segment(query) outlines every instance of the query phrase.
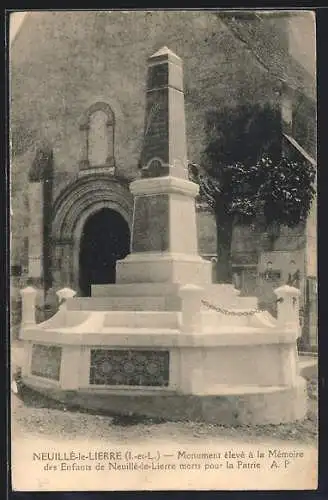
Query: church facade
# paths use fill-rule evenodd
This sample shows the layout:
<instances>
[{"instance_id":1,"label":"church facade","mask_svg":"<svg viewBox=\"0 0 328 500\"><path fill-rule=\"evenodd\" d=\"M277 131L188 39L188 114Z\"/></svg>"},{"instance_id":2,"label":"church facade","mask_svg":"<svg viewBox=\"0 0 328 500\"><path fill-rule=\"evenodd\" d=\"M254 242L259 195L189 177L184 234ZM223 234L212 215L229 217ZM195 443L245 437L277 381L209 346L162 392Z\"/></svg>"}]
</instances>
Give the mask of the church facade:
<instances>
[{"instance_id":1,"label":"church facade","mask_svg":"<svg viewBox=\"0 0 328 500\"><path fill-rule=\"evenodd\" d=\"M189 162L199 163L205 144L204 125L207 113L225 104L256 103L268 104L282 111L282 147L315 163L315 78L309 55L302 53L298 36L302 23L315 22L310 14L261 15L250 13L195 11L107 11L47 12L28 13L10 49L11 201L11 274L14 291L30 282L39 288L41 309L47 303L49 292L69 285L81 295L90 295L90 283L115 282L115 262L129 253L133 206L128 184L138 176L141 150L146 126L144 122L147 58L163 46L167 46L182 58L184 66L184 84ZM269 302L272 289L260 279L268 262L278 258L282 271L278 280L288 274L288 262L295 261L301 272L303 289L308 276L316 277L315 208L308 224L293 230L282 228L273 248L268 246L268 235L254 232L248 227L235 227L232 250L234 270L243 294L263 296L267 285ZM198 236L200 253L209 260L216 255L215 219L201 204L198 208Z\"/></svg>"}]
</instances>

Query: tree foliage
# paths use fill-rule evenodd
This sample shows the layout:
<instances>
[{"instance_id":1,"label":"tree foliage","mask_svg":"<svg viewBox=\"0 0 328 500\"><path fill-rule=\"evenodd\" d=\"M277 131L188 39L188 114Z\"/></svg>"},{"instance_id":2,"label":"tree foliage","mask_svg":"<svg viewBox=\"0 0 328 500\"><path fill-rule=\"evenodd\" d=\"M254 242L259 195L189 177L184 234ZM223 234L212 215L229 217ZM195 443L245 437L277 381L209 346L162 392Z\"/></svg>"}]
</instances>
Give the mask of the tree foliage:
<instances>
[{"instance_id":1,"label":"tree foliage","mask_svg":"<svg viewBox=\"0 0 328 500\"><path fill-rule=\"evenodd\" d=\"M225 215L232 216L239 222L247 223L261 213L264 217L266 227L276 224L294 227L307 218L315 191L313 186L315 178L315 169L306 162L293 161L284 156L274 162L267 154L263 154L253 166L247 166L241 163L234 163L230 165L221 165L215 173L209 173L204 170L196 174L200 185L200 194L214 211L224 208Z\"/></svg>"},{"instance_id":2,"label":"tree foliage","mask_svg":"<svg viewBox=\"0 0 328 500\"><path fill-rule=\"evenodd\" d=\"M213 175L217 172L218 165L228 165L236 163L241 163L246 166L250 166L254 164L261 155L265 153L272 157L279 157L280 153L281 123L279 110L272 106L268 105L261 106L257 104L248 105L244 104L235 107L225 106L219 109L215 109L207 112L205 120L205 130L206 144L203 156L203 163L206 169L210 173L214 169Z\"/></svg>"},{"instance_id":3,"label":"tree foliage","mask_svg":"<svg viewBox=\"0 0 328 500\"><path fill-rule=\"evenodd\" d=\"M314 194L315 169L307 162L292 160L281 154L281 135L279 114L268 106L262 107L255 105L249 107L243 106L233 109L226 107L219 111L213 111L208 115L205 128L206 144L203 155L201 168L191 168L192 177L200 184L200 196L205 199L216 215L218 243L218 260L228 259L227 248L231 249L232 227L235 223L250 223L260 214L266 228L278 225L293 227L306 220ZM221 262L221 269L230 269L222 281L228 281L231 274L231 262ZM223 279L218 274L218 280Z\"/></svg>"}]
</instances>

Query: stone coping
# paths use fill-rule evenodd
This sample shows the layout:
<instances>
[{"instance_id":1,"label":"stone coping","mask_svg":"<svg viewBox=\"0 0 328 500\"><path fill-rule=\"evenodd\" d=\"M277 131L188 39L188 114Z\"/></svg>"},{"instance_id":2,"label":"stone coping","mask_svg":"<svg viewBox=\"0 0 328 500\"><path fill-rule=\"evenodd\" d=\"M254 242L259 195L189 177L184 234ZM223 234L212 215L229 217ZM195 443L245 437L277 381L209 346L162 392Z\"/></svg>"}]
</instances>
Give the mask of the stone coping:
<instances>
[{"instance_id":1,"label":"stone coping","mask_svg":"<svg viewBox=\"0 0 328 500\"><path fill-rule=\"evenodd\" d=\"M211 266L211 263L196 253L195 254L175 253L167 251L159 252L146 251L144 252L137 252L129 254L122 260L117 261L122 263L131 261L136 262L160 262L164 261L175 262L192 262L202 263L208 266ZM209 286L209 284L205 283L204 286ZM135 283L126 283L131 285ZM118 284L121 286L123 285L120 283Z\"/></svg>"},{"instance_id":2,"label":"stone coping","mask_svg":"<svg viewBox=\"0 0 328 500\"><path fill-rule=\"evenodd\" d=\"M91 285L91 291L92 295L91 298L119 297L145 296L165 295L173 293L177 294L181 286L179 283L149 283L131 283L117 284Z\"/></svg>"},{"instance_id":3,"label":"stone coping","mask_svg":"<svg viewBox=\"0 0 328 500\"><path fill-rule=\"evenodd\" d=\"M148 60L148 64L150 64L153 59L160 58L162 57L163 58L166 60L170 58L171 57L177 61L182 62L182 60L179 56L166 46L163 46L153 54L150 56Z\"/></svg>"},{"instance_id":4,"label":"stone coping","mask_svg":"<svg viewBox=\"0 0 328 500\"><path fill-rule=\"evenodd\" d=\"M136 329L104 328L102 333L88 331L81 333L77 327L74 333L71 328L62 328L54 330L38 328L27 328L22 332L21 339L26 341L39 342L54 345L94 346L111 347L155 347L153 346L177 348L189 347L208 348L218 346L224 346L228 347L260 345L277 344L290 344L295 342L296 338L295 332L291 331L284 332L275 330L271 333L261 329L258 333L249 333L255 329L246 328L240 332L230 333L226 329L220 333L188 334L182 333L178 330L170 329Z\"/></svg>"},{"instance_id":5,"label":"stone coping","mask_svg":"<svg viewBox=\"0 0 328 500\"><path fill-rule=\"evenodd\" d=\"M102 385L90 386L80 387L77 391L81 393L90 394L132 396L157 395L161 393L167 395L178 395L183 393L178 389L175 390L170 387L126 386L108 386ZM256 395L275 393L289 390L291 386L285 385L270 386L257 384L255 385L239 385L217 384L206 388L201 391L194 391L192 395L215 396L223 395L228 396L253 394ZM31 384L37 388L46 387L52 388L60 387L59 382L47 379L34 375L24 376L24 380L26 384ZM297 377L303 382L303 377Z\"/></svg>"},{"instance_id":6,"label":"stone coping","mask_svg":"<svg viewBox=\"0 0 328 500\"><path fill-rule=\"evenodd\" d=\"M191 197L197 197L199 190L199 186L193 182L185 179L176 177L170 175L168 176L139 179L133 181L130 185L130 190L133 195L154 195L163 193L167 194L174 193L185 195Z\"/></svg>"}]
</instances>

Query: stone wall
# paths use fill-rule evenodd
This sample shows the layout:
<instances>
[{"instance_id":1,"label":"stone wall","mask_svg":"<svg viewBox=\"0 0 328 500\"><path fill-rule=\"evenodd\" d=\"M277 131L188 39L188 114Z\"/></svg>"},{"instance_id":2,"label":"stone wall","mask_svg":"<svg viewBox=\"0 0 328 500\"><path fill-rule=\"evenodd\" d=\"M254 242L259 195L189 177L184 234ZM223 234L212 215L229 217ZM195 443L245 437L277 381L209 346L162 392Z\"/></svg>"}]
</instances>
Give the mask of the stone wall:
<instances>
[{"instance_id":1,"label":"stone wall","mask_svg":"<svg viewBox=\"0 0 328 500\"><path fill-rule=\"evenodd\" d=\"M194 162L199 159L204 112L207 108L229 102L233 104L245 100L263 101L275 99L272 79L217 17L212 14L204 12L177 14L170 12L99 13L91 12L67 13L61 12L29 14L13 46L11 67L13 146L21 154L40 137L45 135L54 145L58 181L64 173L76 174L81 140L78 125L79 119L87 107L102 98L112 106L116 119L116 158L119 169L126 175L134 176L140 152L143 130L145 96L146 60L156 49L165 44L182 57L184 64L188 144L190 157Z\"/></svg>"},{"instance_id":2,"label":"stone wall","mask_svg":"<svg viewBox=\"0 0 328 500\"><path fill-rule=\"evenodd\" d=\"M306 70L310 74L315 74L316 70L316 46L315 35L316 29L315 16L315 12L305 11L298 11L289 21L288 33L289 37L289 52Z\"/></svg>"},{"instance_id":3,"label":"stone wall","mask_svg":"<svg viewBox=\"0 0 328 500\"><path fill-rule=\"evenodd\" d=\"M315 86L316 64L316 32L315 13L307 11L300 11L289 20L288 29L288 40L289 52L293 59L305 69L309 76L309 82L311 78ZM316 158L316 143L317 139L316 126L316 107L315 96L316 92L315 89L305 95L298 95L295 103L293 120L294 124L293 129L293 135L308 153L314 158Z\"/></svg>"},{"instance_id":4,"label":"stone wall","mask_svg":"<svg viewBox=\"0 0 328 500\"><path fill-rule=\"evenodd\" d=\"M115 160L118 174L130 179L136 177L143 136L147 58L161 46L167 45L183 59L187 133L189 160L199 162L204 140L203 131L204 120L207 110L226 104L234 105L241 102L274 102L278 99L277 84L273 79L214 12L186 12L179 14L167 11L141 12L82 12L34 12L28 14L12 46L11 59L11 122L13 153L12 171L13 221L13 253L16 260L24 260L23 236L28 224L26 207L23 202L27 184L27 174L39 141L47 140L53 149L54 159L54 199L78 173L84 138L79 126L84 112L97 101L104 101L110 105L115 115ZM209 235L209 228L199 224L200 231L204 236L200 243L201 252L212 253L214 237Z\"/></svg>"}]
</instances>

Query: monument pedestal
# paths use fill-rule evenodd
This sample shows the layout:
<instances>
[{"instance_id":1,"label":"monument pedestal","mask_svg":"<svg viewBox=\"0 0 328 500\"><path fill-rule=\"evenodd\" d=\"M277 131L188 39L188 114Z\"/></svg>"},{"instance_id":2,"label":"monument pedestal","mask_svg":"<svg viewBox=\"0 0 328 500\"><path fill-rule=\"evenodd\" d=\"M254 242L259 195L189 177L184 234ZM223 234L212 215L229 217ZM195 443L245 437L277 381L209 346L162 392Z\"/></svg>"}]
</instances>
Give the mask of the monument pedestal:
<instances>
[{"instance_id":1,"label":"monument pedestal","mask_svg":"<svg viewBox=\"0 0 328 500\"><path fill-rule=\"evenodd\" d=\"M198 186L186 179L171 176L138 179L130 184L130 189L134 197L134 211L131 253L127 258L117 263L117 283L134 283L159 282L184 283L194 282L207 284L211 283L211 263L201 258L198 253L195 201L198 191Z\"/></svg>"},{"instance_id":2,"label":"monument pedestal","mask_svg":"<svg viewBox=\"0 0 328 500\"><path fill-rule=\"evenodd\" d=\"M211 279L211 263L208 262L196 255L148 252L150 253L132 254L122 261L117 262L117 283L169 283L167 282L184 284L190 282L190 276L193 277L192 282L199 284L210 283Z\"/></svg>"}]
</instances>

